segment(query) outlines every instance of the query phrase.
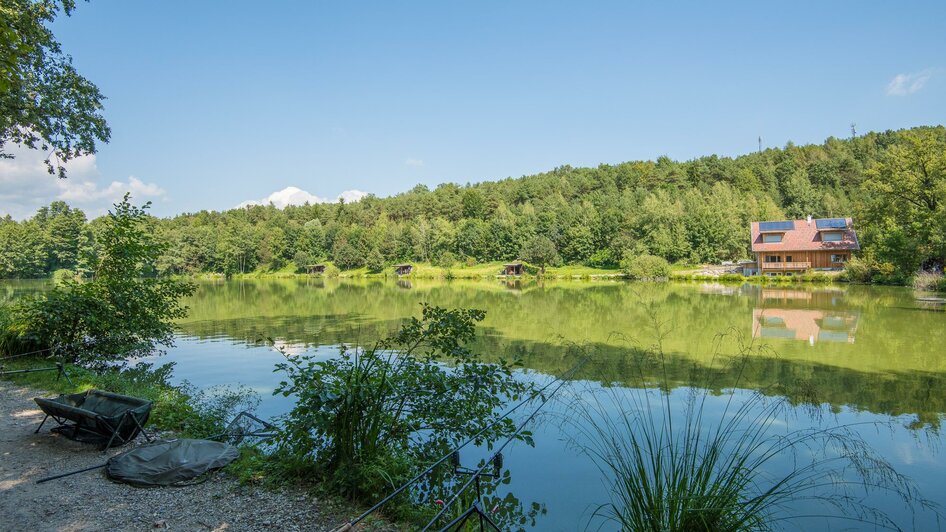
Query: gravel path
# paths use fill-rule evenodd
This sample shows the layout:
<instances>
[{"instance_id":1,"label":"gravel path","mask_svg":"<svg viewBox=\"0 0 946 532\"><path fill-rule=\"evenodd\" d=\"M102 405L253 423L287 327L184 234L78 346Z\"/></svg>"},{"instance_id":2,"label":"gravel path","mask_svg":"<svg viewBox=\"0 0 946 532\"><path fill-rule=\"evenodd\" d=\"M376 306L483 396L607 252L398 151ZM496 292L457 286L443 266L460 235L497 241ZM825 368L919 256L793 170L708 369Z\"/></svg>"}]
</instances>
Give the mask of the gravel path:
<instances>
[{"instance_id":1,"label":"gravel path","mask_svg":"<svg viewBox=\"0 0 946 532\"><path fill-rule=\"evenodd\" d=\"M225 474L217 474L203 484L177 488L137 488L108 481L101 469L37 485L36 479L103 463L107 458L97 447L75 442L48 431L50 421L38 435L32 433L43 418L32 399L38 392L0 380L0 531L54 530L58 531L153 530L157 529L239 531L248 530L331 530L343 521L348 509L326 504L301 492L276 492L261 488L244 486ZM110 450L108 457L122 451Z\"/></svg>"}]
</instances>

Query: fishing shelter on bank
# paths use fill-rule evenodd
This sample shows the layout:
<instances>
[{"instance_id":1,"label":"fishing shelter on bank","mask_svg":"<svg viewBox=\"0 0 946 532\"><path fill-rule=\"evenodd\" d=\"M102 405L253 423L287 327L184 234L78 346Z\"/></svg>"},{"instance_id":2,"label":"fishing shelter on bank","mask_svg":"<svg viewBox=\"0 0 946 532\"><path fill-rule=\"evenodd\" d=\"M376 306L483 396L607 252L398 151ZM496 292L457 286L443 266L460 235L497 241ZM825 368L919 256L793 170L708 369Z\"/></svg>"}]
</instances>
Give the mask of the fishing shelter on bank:
<instances>
[{"instance_id":1,"label":"fishing shelter on bank","mask_svg":"<svg viewBox=\"0 0 946 532\"><path fill-rule=\"evenodd\" d=\"M504 264L503 269L504 275L511 276L518 276L523 274L524 270L524 265L520 262L513 262L515 263Z\"/></svg>"}]
</instances>

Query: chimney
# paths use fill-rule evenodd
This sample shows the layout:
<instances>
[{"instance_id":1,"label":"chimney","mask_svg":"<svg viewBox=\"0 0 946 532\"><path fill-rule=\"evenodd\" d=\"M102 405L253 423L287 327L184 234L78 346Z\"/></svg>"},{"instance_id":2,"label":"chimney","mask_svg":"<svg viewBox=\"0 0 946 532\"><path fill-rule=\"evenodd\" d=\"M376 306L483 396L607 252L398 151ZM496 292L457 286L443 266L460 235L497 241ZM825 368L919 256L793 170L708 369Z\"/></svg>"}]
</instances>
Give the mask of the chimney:
<instances>
[{"instance_id":1,"label":"chimney","mask_svg":"<svg viewBox=\"0 0 946 532\"><path fill-rule=\"evenodd\" d=\"M809 215L807 217L807 222L808 226L811 226L812 221L812 217L813 216Z\"/></svg>"}]
</instances>

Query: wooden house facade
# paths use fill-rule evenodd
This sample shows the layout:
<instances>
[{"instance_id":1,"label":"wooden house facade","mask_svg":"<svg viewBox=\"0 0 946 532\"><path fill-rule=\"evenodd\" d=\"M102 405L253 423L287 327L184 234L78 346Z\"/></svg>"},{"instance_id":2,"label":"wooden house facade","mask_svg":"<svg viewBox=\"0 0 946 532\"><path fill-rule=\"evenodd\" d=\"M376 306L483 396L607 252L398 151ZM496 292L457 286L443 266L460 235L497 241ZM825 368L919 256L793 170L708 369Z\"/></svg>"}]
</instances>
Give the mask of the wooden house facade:
<instances>
[{"instance_id":1,"label":"wooden house facade","mask_svg":"<svg viewBox=\"0 0 946 532\"><path fill-rule=\"evenodd\" d=\"M756 259L752 273L767 275L790 275L812 270L838 270L843 268L845 264L860 247L851 218L809 219L772 222L751 222L751 247Z\"/></svg>"}]
</instances>

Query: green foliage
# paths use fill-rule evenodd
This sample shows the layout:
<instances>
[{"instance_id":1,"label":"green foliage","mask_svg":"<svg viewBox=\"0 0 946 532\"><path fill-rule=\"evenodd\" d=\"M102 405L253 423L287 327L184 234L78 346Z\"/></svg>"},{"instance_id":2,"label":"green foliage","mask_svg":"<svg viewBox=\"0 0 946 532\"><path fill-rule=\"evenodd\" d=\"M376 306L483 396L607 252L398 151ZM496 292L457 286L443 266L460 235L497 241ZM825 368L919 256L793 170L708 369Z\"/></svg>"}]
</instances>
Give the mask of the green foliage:
<instances>
[{"instance_id":1,"label":"green foliage","mask_svg":"<svg viewBox=\"0 0 946 532\"><path fill-rule=\"evenodd\" d=\"M258 405L259 398L253 391L243 387L217 387L199 391L186 382L180 385L171 384L170 379L173 369L173 362L157 366L149 363L139 363L131 367L110 366L94 370L82 367L67 367L68 376L74 385L50 372L24 374L10 377L16 382L58 393L77 393L92 388L151 400L154 404L149 423L150 427L178 433L181 437L204 438L222 433L226 423L242 410L251 410ZM7 369L24 369L50 366L49 361L41 358L27 358L13 361L7 364Z\"/></svg>"},{"instance_id":2,"label":"green foliage","mask_svg":"<svg viewBox=\"0 0 946 532\"><path fill-rule=\"evenodd\" d=\"M533 237L524 243L519 256L525 261L539 267L541 273L544 273L545 267L549 265L557 265L561 263L561 259L554 243L548 238L541 235Z\"/></svg>"},{"instance_id":3,"label":"green foliage","mask_svg":"<svg viewBox=\"0 0 946 532\"><path fill-rule=\"evenodd\" d=\"M882 281L891 277L895 271L895 265L885 262L880 262L871 255L866 255L862 257L852 257L845 265L845 276L848 281L862 283L869 283L875 281Z\"/></svg>"},{"instance_id":4,"label":"green foliage","mask_svg":"<svg viewBox=\"0 0 946 532\"><path fill-rule=\"evenodd\" d=\"M743 275L736 273L721 274L717 279L721 282L726 283L744 283L746 279Z\"/></svg>"},{"instance_id":5,"label":"green foliage","mask_svg":"<svg viewBox=\"0 0 946 532\"><path fill-rule=\"evenodd\" d=\"M74 271L66 269L59 269L54 271L52 277L53 282L57 285L61 285L70 280L75 279L76 275Z\"/></svg>"},{"instance_id":6,"label":"green foliage","mask_svg":"<svg viewBox=\"0 0 946 532\"><path fill-rule=\"evenodd\" d=\"M879 261L893 264L899 277L909 277L920 268L941 268L946 262L946 130L939 128L921 128L903 132L898 143L886 150L868 170L865 184L864 217L869 226L863 237L864 245L874 253Z\"/></svg>"},{"instance_id":7,"label":"green foliage","mask_svg":"<svg viewBox=\"0 0 946 532\"><path fill-rule=\"evenodd\" d=\"M711 156L678 163L667 158L585 168L561 167L547 173L467 186L444 184L431 191L423 186L389 198L369 198L353 203L278 207L256 206L222 212L203 212L154 221L157 238L169 245L155 265L160 274L220 273L228 274L281 269L297 259L315 263L331 260L344 270L364 267L373 249L382 255L384 263L427 262L449 268L456 262L481 263L523 259L541 268L561 264L612 267L627 253L658 256L672 263L713 263L750 257L749 224L755 220L774 220L811 215L817 217L853 216L863 253L895 267L884 282L907 282L916 271L941 268L946 260L946 129L940 126L874 133L846 140L830 138L822 144L771 149L734 158ZM88 270L100 252L82 212L56 201L29 220L0 219L0 277L44 277L59 268Z\"/></svg>"},{"instance_id":8,"label":"green foliage","mask_svg":"<svg viewBox=\"0 0 946 532\"><path fill-rule=\"evenodd\" d=\"M629 278L637 280L648 280L665 279L670 276L670 265L666 260L660 257L645 254L641 255L636 255L631 252L626 252L621 262L621 267L624 272Z\"/></svg>"},{"instance_id":9,"label":"green foliage","mask_svg":"<svg viewBox=\"0 0 946 532\"><path fill-rule=\"evenodd\" d=\"M513 379L513 362L484 363L463 345L473 340L476 322L482 320L485 313L475 310L450 310L424 305L421 319L413 318L396 334L366 349L342 347L341 356L327 360L290 356L277 368L288 376L275 392L296 399L295 407L285 416L277 442L277 454L291 475L302 477L316 476L348 495L374 501L407 478L416 465L427 463L488 425L482 443L513 433L512 420L498 418L498 408L507 400L516 400L532 387Z\"/></svg>"},{"instance_id":10,"label":"green foliage","mask_svg":"<svg viewBox=\"0 0 946 532\"><path fill-rule=\"evenodd\" d=\"M69 56L64 54L59 43L49 28L60 12L70 15L75 7L75 0L5 0L0 9L0 157L12 157L3 150L7 142L53 153L45 162L50 174L57 173L61 178L66 176L64 163L78 156L96 152L96 142L108 142L110 132L101 111L104 98L96 86L78 74Z\"/></svg>"},{"instance_id":11,"label":"green foliage","mask_svg":"<svg viewBox=\"0 0 946 532\"><path fill-rule=\"evenodd\" d=\"M378 249L375 248L370 251L366 259L366 266L369 272L374 273L379 273L384 270L385 264L384 258Z\"/></svg>"},{"instance_id":12,"label":"green foliage","mask_svg":"<svg viewBox=\"0 0 946 532\"><path fill-rule=\"evenodd\" d=\"M151 353L159 346L170 346L173 341L173 320L186 316L186 308L180 305L180 298L193 292L194 285L178 279L149 277L154 274L155 264L165 245L154 241L146 211L148 204L141 208L131 206L127 194L104 219L100 237L100 250L92 281L84 282L73 279L62 279L52 290L18 302L15 319L21 326L20 336L34 344L55 347L74 362L98 364Z\"/></svg>"},{"instance_id":13,"label":"green foliage","mask_svg":"<svg viewBox=\"0 0 946 532\"><path fill-rule=\"evenodd\" d=\"M454 266L457 262L456 256L452 252L447 251L442 253L433 263L434 267L435 266L446 268L450 268Z\"/></svg>"}]
</instances>

